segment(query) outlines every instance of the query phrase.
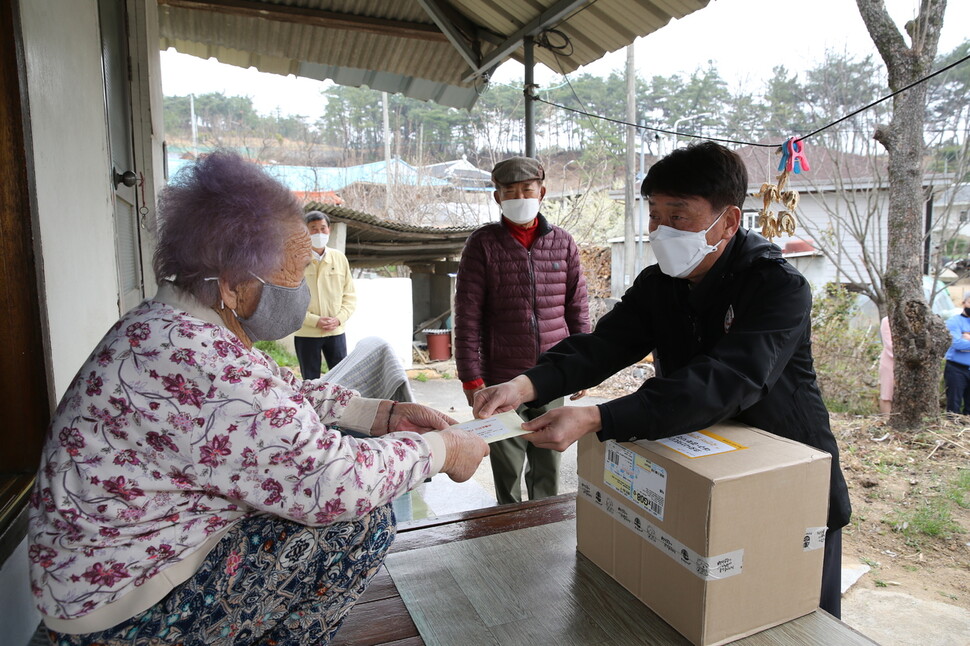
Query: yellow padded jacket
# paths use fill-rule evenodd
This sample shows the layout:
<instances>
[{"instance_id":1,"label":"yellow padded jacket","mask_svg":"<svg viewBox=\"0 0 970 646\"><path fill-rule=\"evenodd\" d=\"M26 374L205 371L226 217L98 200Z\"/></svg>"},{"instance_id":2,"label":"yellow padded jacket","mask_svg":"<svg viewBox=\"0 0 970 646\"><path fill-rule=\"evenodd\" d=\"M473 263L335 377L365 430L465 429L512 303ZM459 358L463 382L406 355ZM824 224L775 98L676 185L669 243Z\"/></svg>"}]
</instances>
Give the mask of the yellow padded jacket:
<instances>
[{"instance_id":1,"label":"yellow padded jacket","mask_svg":"<svg viewBox=\"0 0 970 646\"><path fill-rule=\"evenodd\" d=\"M318 260L314 258L305 270L305 277L311 294L311 298L302 328L296 332L296 336L307 337L334 336L345 333L344 325L356 308L356 292L346 256L338 250L328 248L322 259ZM337 317L341 324L334 330L324 331L315 326L321 317Z\"/></svg>"}]
</instances>

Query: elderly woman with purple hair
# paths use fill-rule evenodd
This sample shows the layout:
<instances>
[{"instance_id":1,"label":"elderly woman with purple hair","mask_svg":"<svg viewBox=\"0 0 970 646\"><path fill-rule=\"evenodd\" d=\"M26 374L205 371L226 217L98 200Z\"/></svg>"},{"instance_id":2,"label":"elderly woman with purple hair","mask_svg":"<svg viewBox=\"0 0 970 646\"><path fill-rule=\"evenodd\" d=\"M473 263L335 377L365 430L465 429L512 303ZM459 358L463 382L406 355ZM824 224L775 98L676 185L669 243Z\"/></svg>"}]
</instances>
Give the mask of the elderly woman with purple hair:
<instances>
[{"instance_id":1,"label":"elderly woman with purple hair","mask_svg":"<svg viewBox=\"0 0 970 646\"><path fill-rule=\"evenodd\" d=\"M184 169L160 195L158 244L154 260L159 292L124 315L104 336L64 394L49 430L30 507L29 552L33 593L54 644L261 644L296 645L328 643L380 565L396 531L390 501L440 471L459 482L470 478L488 449L478 436L448 428L455 420L418 404L369 399L323 380L301 380L253 346L254 341L280 339L302 326L309 295L303 276L311 257L311 242L293 194L257 166L221 150ZM364 439L341 433L338 428L369 434Z\"/></svg>"}]
</instances>

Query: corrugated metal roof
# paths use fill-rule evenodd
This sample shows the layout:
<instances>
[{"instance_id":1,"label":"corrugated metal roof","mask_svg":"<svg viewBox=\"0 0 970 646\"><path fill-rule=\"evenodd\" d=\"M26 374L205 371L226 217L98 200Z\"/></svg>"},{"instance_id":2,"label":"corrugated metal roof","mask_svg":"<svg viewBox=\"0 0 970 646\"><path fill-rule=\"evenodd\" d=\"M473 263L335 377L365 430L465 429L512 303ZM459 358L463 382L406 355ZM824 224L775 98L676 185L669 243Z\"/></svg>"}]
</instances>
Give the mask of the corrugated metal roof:
<instances>
[{"instance_id":1,"label":"corrugated metal roof","mask_svg":"<svg viewBox=\"0 0 970 646\"><path fill-rule=\"evenodd\" d=\"M672 18L680 18L709 4L706 0L450 0L159 0L160 47L172 47L183 53L271 73L332 80L343 85L370 87L455 107L470 108L477 99L481 81L469 80L471 67L420 4L429 1L458 14L450 23L464 34L475 33L478 40L457 37L470 49L479 48L482 58L503 48L498 45L550 12L565 7L576 7L563 19L549 26L567 36L571 46L557 56L552 50L535 47L535 59L556 71L570 72L665 26ZM522 47L519 43L510 55L521 61ZM556 45L561 39L555 34L550 39Z\"/></svg>"},{"instance_id":2,"label":"corrugated metal roof","mask_svg":"<svg viewBox=\"0 0 970 646\"><path fill-rule=\"evenodd\" d=\"M345 254L353 267L379 267L395 264L413 264L458 258L467 238L477 227L424 227L381 219L371 214L340 206L311 202L304 206L306 211L317 210L327 213L333 222L344 222L347 226Z\"/></svg>"}]
</instances>

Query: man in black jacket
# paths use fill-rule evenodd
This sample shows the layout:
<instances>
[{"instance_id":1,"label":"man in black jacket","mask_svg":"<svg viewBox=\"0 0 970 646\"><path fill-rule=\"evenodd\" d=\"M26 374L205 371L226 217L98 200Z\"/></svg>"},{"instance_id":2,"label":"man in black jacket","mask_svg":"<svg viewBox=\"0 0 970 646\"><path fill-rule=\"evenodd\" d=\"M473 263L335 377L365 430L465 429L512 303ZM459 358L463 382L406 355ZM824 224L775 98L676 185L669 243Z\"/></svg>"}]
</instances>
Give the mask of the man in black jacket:
<instances>
[{"instance_id":1,"label":"man in black jacket","mask_svg":"<svg viewBox=\"0 0 970 646\"><path fill-rule=\"evenodd\" d=\"M694 431L731 419L822 449L832 455L830 498L820 606L838 618L840 611L841 528L849 522L850 504L838 457L838 449L816 381L810 344L811 290L805 278L782 258L779 248L760 236L739 226L747 185L747 171L738 155L710 141L675 151L650 168L640 190L650 206L650 244L659 264L646 267L613 310L602 318L592 333L572 335L542 355L537 366L503 384L480 391L475 398L474 414L482 418L527 403L536 405L594 385L653 351L657 373L634 393L597 406L559 408L522 425L533 433L523 437L538 446L562 451L585 434L596 432L601 441L653 440Z\"/></svg>"}]
</instances>

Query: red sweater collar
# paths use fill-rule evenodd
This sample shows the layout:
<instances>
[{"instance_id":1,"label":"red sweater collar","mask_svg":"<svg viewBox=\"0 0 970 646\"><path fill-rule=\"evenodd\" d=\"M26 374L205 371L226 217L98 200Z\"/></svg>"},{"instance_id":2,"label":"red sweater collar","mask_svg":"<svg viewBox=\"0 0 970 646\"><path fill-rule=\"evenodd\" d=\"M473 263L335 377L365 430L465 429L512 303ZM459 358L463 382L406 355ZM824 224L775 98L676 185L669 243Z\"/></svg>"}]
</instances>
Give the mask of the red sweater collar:
<instances>
[{"instance_id":1,"label":"red sweater collar","mask_svg":"<svg viewBox=\"0 0 970 646\"><path fill-rule=\"evenodd\" d=\"M530 227L522 227L513 223L502 215L501 222L514 238L522 244L526 249L530 249L538 234L539 228L539 220L538 216Z\"/></svg>"}]
</instances>

